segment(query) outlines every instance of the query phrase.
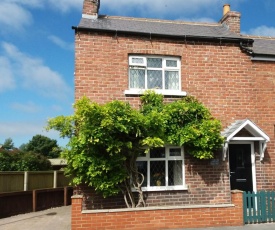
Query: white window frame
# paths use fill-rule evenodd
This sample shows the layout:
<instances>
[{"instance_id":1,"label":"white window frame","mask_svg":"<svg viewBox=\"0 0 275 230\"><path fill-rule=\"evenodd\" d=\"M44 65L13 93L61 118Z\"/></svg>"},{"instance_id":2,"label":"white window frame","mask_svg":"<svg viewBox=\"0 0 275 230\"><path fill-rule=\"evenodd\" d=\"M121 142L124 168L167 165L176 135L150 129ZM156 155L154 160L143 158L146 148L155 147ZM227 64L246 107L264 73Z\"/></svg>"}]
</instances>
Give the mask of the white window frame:
<instances>
[{"instance_id":1,"label":"white window frame","mask_svg":"<svg viewBox=\"0 0 275 230\"><path fill-rule=\"evenodd\" d=\"M163 56L146 56L130 55L129 58L129 69L128 74L129 78L129 89L124 91L125 95L139 95L144 94L145 91L148 90L147 83L147 70L160 70L160 68L157 68L147 67L147 58L161 58L162 60L162 89L151 89L149 90L153 90L157 93L169 96L186 96L186 92L185 91L181 91L181 60L179 57ZM134 68L139 69L144 69L145 71L145 87L144 89L138 88L130 88L130 70ZM173 90L165 89L165 71L178 71L179 75L179 89L175 90ZM168 60L172 60L177 62L177 67L172 67L166 66L166 61ZM143 59L143 63L136 63L132 60L136 58L141 59Z\"/></svg>"},{"instance_id":2,"label":"white window frame","mask_svg":"<svg viewBox=\"0 0 275 230\"><path fill-rule=\"evenodd\" d=\"M143 156L137 158L137 162L140 161L146 161L147 163L147 184L146 186L142 186L142 190L145 191L159 191L178 190L187 190L188 188L185 182L185 172L184 153L184 149L183 147L175 146L165 146L165 157L163 158L150 158L150 152L146 154ZM150 186L151 177L150 174L150 162L152 161L165 161L165 166L166 170L165 175L165 181L166 185L164 186ZM173 161L180 160L182 161L182 180L183 184L181 185L177 185L169 186L168 183L168 161L172 161L175 160ZM174 149L177 148L181 150L181 156L170 156L169 157L170 149Z\"/></svg>"}]
</instances>

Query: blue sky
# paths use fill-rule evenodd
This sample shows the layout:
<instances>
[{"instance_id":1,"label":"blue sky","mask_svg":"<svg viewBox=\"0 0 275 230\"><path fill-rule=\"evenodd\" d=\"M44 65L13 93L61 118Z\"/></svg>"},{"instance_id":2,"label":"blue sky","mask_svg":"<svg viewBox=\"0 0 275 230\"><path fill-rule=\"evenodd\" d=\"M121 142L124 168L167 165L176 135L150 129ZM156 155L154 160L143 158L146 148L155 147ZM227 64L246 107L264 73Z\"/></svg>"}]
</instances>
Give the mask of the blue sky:
<instances>
[{"instance_id":1,"label":"blue sky","mask_svg":"<svg viewBox=\"0 0 275 230\"><path fill-rule=\"evenodd\" d=\"M28 142L34 135L41 134L57 140L60 145L64 146L68 140L58 139L58 134L52 131L46 132L44 128L48 119L60 115L69 115L73 113L72 105L74 101L74 31L70 27L78 25L81 15L83 0L0 0L0 110L0 143L11 137L16 147ZM222 15L222 7L224 3L230 3L232 11L241 12L241 29L242 33L264 36L275 36L275 0L191 0L187 1L181 0L156 0L152 1L144 0L101 0L100 14L168 19L177 20L209 22L218 22Z\"/></svg>"}]
</instances>

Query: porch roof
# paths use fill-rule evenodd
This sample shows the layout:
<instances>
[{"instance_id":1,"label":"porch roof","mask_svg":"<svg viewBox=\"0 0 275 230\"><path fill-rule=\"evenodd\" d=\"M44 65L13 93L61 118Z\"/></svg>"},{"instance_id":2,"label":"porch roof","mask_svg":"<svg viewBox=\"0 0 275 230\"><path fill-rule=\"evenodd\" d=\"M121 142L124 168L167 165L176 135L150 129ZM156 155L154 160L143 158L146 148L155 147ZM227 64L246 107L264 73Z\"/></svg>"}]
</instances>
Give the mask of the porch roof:
<instances>
[{"instance_id":1,"label":"porch roof","mask_svg":"<svg viewBox=\"0 0 275 230\"><path fill-rule=\"evenodd\" d=\"M225 138L225 142L223 148L223 159L225 160L227 152L228 152L228 146L229 142L234 141L259 141L260 145L260 160L263 160L264 156L264 153L267 146L267 142L271 141L270 140L269 136L262 131L257 125L250 120L249 119L246 119L242 120L238 120L233 123L229 126L223 131L222 130L221 135ZM249 136L235 136L243 129L244 129L248 131L251 135Z\"/></svg>"},{"instance_id":2,"label":"porch roof","mask_svg":"<svg viewBox=\"0 0 275 230\"><path fill-rule=\"evenodd\" d=\"M249 119L245 119L243 120L238 120L233 123L224 130L221 134L224 138L225 136L225 141L228 142L234 140L242 140L240 139L247 140L251 140L266 141L266 142L270 141L270 140L269 136L262 131L257 125L250 120ZM235 136L240 130L245 129L254 137L235 137Z\"/></svg>"}]
</instances>

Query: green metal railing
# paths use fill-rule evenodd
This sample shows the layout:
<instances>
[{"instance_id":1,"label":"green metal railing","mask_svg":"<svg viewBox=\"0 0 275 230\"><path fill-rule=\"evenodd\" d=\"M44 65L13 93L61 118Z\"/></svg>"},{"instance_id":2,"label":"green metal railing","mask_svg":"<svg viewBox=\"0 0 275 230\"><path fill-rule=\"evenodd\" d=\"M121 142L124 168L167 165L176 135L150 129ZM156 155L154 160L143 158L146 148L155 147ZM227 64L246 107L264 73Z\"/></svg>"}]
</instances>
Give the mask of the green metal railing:
<instances>
[{"instance_id":1,"label":"green metal railing","mask_svg":"<svg viewBox=\"0 0 275 230\"><path fill-rule=\"evenodd\" d=\"M244 192L243 195L243 203L244 219L244 223L247 224L254 223L258 223L275 222L275 191L260 191L258 192Z\"/></svg>"}]
</instances>

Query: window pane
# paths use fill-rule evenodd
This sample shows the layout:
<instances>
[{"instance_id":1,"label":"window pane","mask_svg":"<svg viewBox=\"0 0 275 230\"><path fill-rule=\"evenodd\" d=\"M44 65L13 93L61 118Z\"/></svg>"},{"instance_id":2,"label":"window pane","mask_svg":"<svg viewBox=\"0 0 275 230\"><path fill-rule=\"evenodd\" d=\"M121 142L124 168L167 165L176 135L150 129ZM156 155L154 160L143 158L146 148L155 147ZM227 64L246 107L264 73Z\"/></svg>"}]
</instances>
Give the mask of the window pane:
<instances>
[{"instance_id":1,"label":"window pane","mask_svg":"<svg viewBox=\"0 0 275 230\"><path fill-rule=\"evenodd\" d=\"M156 89L160 89L164 88L162 86L162 71L160 70L148 70L147 73L147 88L149 89L158 88Z\"/></svg>"},{"instance_id":2,"label":"window pane","mask_svg":"<svg viewBox=\"0 0 275 230\"><path fill-rule=\"evenodd\" d=\"M139 58L135 57L137 58L132 58L132 63L137 64L144 64L144 58Z\"/></svg>"},{"instance_id":3,"label":"window pane","mask_svg":"<svg viewBox=\"0 0 275 230\"><path fill-rule=\"evenodd\" d=\"M165 89L174 90L179 90L179 72L177 71L165 71Z\"/></svg>"},{"instance_id":4,"label":"window pane","mask_svg":"<svg viewBox=\"0 0 275 230\"><path fill-rule=\"evenodd\" d=\"M141 151L138 156L139 157L146 157L146 155L145 151Z\"/></svg>"},{"instance_id":5,"label":"window pane","mask_svg":"<svg viewBox=\"0 0 275 230\"><path fill-rule=\"evenodd\" d=\"M166 67L177 67L177 61L175 60L166 60Z\"/></svg>"},{"instance_id":6,"label":"window pane","mask_svg":"<svg viewBox=\"0 0 275 230\"><path fill-rule=\"evenodd\" d=\"M142 187L146 187L147 185L147 177L148 179L147 173L148 169L147 171L147 161L137 161L136 163L138 172L142 174L143 174L144 178L144 182L142 183ZM139 183L141 182L142 178L141 174L140 176L139 174Z\"/></svg>"},{"instance_id":7,"label":"window pane","mask_svg":"<svg viewBox=\"0 0 275 230\"><path fill-rule=\"evenodd\" d=\"M183 185L182 170L182 160L177 160L179 161L168 161L168 185L170 186L179 185Z\"/></svg>"},{"instance_id":8,"label":"window pane","mask_svg":"<svg viewBox=\"0 0 275 230\"><path fill-rule=\"evenodd\" d=\"M162 59L160 58L147 58L147 67L156 68L162 68Z\"/></svg>"},{"instance_id":9,"label":"window pane","mask_svg":"<svg viewBox=\"0 0 275 230\"><path fill-rule=\"evenodd\" d=\"M170 156L181 156L181 149L179 148L171 148L169 151Z\"/></svg>"},{"instance_id":10,"label":"window pane","mask_svg":"<svg viewBox=\"0 0 275 230\"><path fill-rule=\"evenodd\" d=\"M151 178L150 182L150 186L165 186L165 161L151 161L150 164L150 178Z\"/></svg>"},{"instance_id":11,"label":"window pane","mask_svg":"<svg viewBox=\"0 0 275 230\"><path fill-rule=\"evenodd\" d=\"M130 88L139 88L144 89L145 87L145 70L143 69L130 69Z\"/></svg>"},{"instance_id":12,"label":"window pane","mask_svg":"<svg viewBox=\"0 0 275 230\"><path fill-rule=\"evenodd\" d=\"M165 158L165 148L161 148L161 147L159 148L152 148L150 151L150 158Z\"/></svg>"}]
</instances>

